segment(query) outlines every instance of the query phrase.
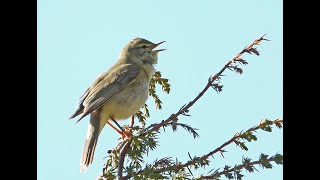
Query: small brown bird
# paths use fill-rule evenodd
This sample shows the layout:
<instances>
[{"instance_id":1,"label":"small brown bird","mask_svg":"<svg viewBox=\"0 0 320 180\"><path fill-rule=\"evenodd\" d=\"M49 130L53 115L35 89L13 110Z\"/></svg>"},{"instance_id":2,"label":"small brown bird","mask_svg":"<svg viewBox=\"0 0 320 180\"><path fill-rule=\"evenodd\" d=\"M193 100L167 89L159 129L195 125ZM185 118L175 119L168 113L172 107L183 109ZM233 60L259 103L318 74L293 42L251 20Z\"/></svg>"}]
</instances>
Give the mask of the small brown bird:
<instances>
[{"instance_id":1,"label":"small brown bird","mask_svg":"<svg viewBox=\"0 0 320 180\"><path fill-rule=\"evenodd\" d=\"M110 123L109 120L115 122L118 127L121 128L116 122L117 120L126 119L138 112L138 111L145 103L148 97L149 88L149 84L155 70L154 65L158 61L157 53L166 49L153 50L165 41L156 44L141 38L136 38L129 42L123 49L117 62L106 72L100 75L85 92L80 98L77 109L70 119L80 115L78 122L84 117L90 114L90 121L80 163L80 172L85 171L92 162L99 135L106 124L110 125L114 129L123 136L130 137L130 134L121 129L119 130Z\"/></svg>"}]
</instances>

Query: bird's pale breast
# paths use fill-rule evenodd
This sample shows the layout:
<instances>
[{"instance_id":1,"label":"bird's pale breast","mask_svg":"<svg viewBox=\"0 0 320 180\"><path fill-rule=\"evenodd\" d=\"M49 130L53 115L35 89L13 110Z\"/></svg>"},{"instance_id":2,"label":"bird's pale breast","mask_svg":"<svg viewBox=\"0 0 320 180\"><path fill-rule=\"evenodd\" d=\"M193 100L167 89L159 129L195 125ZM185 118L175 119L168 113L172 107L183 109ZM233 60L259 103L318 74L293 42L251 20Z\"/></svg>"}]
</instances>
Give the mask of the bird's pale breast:
<instances>
[{"instance_id":1,"label":"bird's pale breast","mask_svg":"<svg viewBox=\"0 0 320 180\"><path fill-rule=\"evenodd\" d=\"M110 117L116 119L114 120L119 120L126 119L135 114L145 103L148 97L149 84L149 80L144 72L143 71L138 75L143 77L137 77L137 79L128 86L124 88L121 92L118 93L113 97L104 105L103 104L101 115L103 119L110 119Z\"/></svg>"}]
</instances>

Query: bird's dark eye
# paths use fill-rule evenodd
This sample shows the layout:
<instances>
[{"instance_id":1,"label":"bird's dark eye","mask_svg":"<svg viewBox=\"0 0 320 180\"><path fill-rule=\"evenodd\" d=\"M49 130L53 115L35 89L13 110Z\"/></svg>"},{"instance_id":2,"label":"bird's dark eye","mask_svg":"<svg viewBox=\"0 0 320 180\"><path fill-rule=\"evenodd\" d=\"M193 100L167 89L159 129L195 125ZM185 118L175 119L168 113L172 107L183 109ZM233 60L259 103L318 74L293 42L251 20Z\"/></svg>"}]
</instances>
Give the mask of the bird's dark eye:
<instances>
[{"instance_id":1,"label":"bird's dark eye","mask_svg":"<svg viewBox=\"0 0 320 180\"><path fill-rule=\"evenodd\" d=\"M142 48L146 49L148 47L146 45L142 45Z\"/></svg>"}]
</instances>

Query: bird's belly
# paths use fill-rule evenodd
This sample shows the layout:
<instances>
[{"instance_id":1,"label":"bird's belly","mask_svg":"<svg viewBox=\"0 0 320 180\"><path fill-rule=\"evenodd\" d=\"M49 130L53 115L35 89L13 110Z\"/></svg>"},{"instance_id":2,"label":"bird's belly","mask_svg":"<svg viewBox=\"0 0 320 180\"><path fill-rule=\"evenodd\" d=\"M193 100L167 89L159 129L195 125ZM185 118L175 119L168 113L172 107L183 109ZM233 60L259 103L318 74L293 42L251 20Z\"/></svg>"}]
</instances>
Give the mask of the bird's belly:
<instances>
[{"instance_id":1,"label":"bird's belly","mask_svg":"<svg viewBox=\"0 0 320 180\"><path fill-rule=\"evenodd\" d=\"M116 120L126 119L138 112L140 108L144 105L148 97L148 83L143 83L139 84L135 83L130 85L110 99L102 108L102 118L106 118L108 119L113 118Z\"/></svg>"}]
</instances>

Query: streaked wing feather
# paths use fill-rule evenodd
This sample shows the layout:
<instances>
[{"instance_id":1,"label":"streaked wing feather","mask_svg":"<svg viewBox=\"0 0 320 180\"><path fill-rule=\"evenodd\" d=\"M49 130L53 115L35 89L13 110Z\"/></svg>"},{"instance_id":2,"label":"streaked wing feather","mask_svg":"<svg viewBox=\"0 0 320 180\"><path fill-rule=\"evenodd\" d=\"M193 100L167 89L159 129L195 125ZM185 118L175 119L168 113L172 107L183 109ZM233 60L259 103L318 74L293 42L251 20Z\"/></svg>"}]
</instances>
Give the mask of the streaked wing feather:
<instances>
[{"instance_id":1,"label":"streaked wing feather","mask_svg":"<svg viewBox=\"0 0 320 180\"><path fill-rule=\"evenodd\" d=\"M103 73L97 77L93 83L91 85L79 99L78 101L78 105L79 104L83 105L82 104L85 100L90 92L91 90L92 92L92 87L98 86L96 85L99 84L101 81L102 80L105 78L108 73L109 72L105 72Z\"/></svg>"},{"instance_id":2,"label":"streaked wing feather","mask_svg":"<svg viewBox=\"0 0 320 180\"><path fill-rule=\"evenodd\" d=\"M83 113L83 117L100 107L109 100L116 94L122 91L125 87L131 83L136 79L140 72L140 68L134 65L130 65L126 64L128 65L123 65L113 70L113 73L110 73L106 75L104 79L103 79L98 83L95 86L91 87L90 93L88 94L83 103L83 104L85 108Z\"/></svg>"}]
</instances>

